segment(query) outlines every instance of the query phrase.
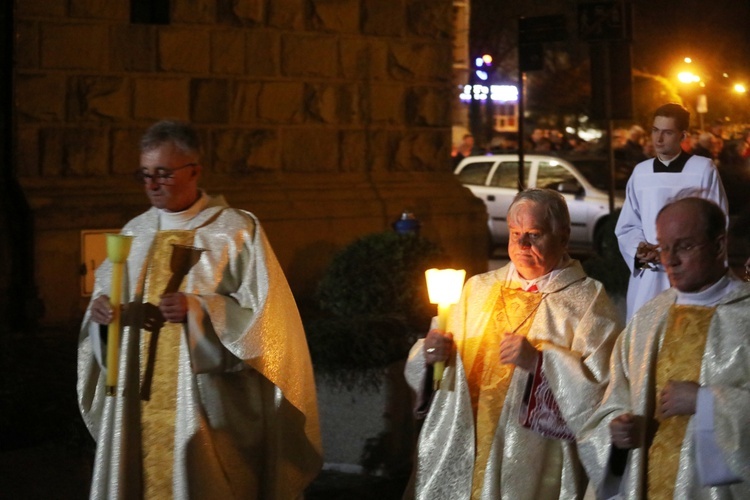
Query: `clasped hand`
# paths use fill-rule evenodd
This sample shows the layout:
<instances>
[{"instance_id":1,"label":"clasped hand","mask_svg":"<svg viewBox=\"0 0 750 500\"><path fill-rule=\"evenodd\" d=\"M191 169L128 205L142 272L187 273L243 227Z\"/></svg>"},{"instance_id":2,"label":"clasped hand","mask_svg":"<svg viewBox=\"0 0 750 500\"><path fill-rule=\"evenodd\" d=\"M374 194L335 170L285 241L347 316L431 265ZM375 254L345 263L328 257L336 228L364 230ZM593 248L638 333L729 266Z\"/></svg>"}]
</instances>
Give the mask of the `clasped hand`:
<instances>
[{"instance_id":1,"label":"clasped hand","mask_svg":"<svg viewBox=\"0 0 750 500\"><path fill-rule=\"evenodd\" d=\"M680 415L692 415L696 412L697 396L700 385L694 382L669 380L658 396L656 415L660 420ZM621 449L630 449L636 445L636 417L630 413L626 413L614 418L609 425L612 444Z\"/></svg>"},{"instance_id":2,"label":"clasped hand","mask_svg":"<svg viewBox=\"0 0 750 500\"><path fill-rule=\"evenodd\" d=\"M439 330L432 329L428 333L423 344L425 360L428 365L432 365L437 362L442 362L447 360L452 350L453 344L453 337L451 333L444 333Z\"/></svg>"},{"instance_id":3,"label":"clasped hand","mask_svg":"<svg viewBox=\"0 0 750 500\"><path fill-rule=\"evenodd\" d=\"M500 344L500 362L506 364L512 364L531 372L535 370L539 351L533 347L525 336L513 334L507 334Z\"/></svg>"},{"instance_id":4,"label":"clasped hand","mask_svg":"<svg viewBox=\"0 0 750 500\"><path fill-rule=\"evenodd\" d=\"M669 380L660 393L657 406L657 418L662 419L680 415L690 415L694 414L696 410L698 390L701 386L694 382Z\"/></svg>"},{"instance_id":5,"label":"clasped hand","mask_svg":"<svg viewBox=\"0 0 750 500\"><path fill-rule=\"evenodd\" d=\"M660 257L658 249L658 245L652 244L644 241L639 243L636 253L636 258L645 266L658 264L660 261Z\"/></svg>"},{"instance_id":6,"label":"clasped hand","mask_svg":"<svg viewBox=\"0 0 750 500\"><path fill-rule=\"evenodd\" d=\"M505 336L500 345L500 363L513 364L529 371L535 370L538 352L524 336L510 334ZM423 345L424 354L426 362L429 365L447 360L453 347L453 337L451 333L442 333L441 331L432 329L428 332Z\"/></svg>"},{"instance_id":7,"label":"clasped hand","mask_svg":"<svg viewBox=\"0 0 750 500\"><path fill-rule=\"evenodd\" d=\"M181 323L186 321L188 308L187 299L182 292L162 294L158 307L165 320L174 323ZM107 325L111 323L113 319L113 312L108 295L103 295L98 297L92 302L91 309L91 319L95 322L103 325Z\"/></svg>"}]
</instances>

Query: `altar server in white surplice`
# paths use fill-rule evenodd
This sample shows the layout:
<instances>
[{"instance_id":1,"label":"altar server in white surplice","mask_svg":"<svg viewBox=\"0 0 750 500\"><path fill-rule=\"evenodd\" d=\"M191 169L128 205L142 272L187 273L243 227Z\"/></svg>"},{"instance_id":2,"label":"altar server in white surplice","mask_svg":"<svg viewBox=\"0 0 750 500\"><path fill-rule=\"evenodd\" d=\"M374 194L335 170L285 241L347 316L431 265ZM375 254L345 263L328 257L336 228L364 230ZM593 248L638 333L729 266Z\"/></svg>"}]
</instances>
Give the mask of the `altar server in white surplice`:
<instances>
[{"instance_id":1,"label":"altar server in white surplice","mask_svg":"<svg viewBox=\"0 0 750 500\"><path fill-rule=\"evenodd\" d=\"M681 105L669 102L655 110L651 135L654 148L657 154L656 158L645 160L636 166L627 184L625 201L618 220L615 231L621 253L630 270L628 290L626 319L630 319L641 306L671 285L656 253L656 216L661 208L681 193L687 193L714 201L727 213L728 205L723 186L717 169L711 159L686 153L681 149L681 143L689 127L690 113Z\"/></svg>"}]
</instances>

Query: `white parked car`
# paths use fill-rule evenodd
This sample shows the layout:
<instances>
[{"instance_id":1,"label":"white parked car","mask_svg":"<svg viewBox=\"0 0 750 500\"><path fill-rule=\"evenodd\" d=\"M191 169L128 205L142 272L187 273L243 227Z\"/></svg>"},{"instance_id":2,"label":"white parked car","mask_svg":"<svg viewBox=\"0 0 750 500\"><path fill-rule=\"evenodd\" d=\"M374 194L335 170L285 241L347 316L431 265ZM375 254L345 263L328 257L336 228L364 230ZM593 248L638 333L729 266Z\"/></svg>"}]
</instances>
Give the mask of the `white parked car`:
<instances>
[{"instance_id":1,"label":"white parked car","mask_svg":"<svg viewBox=\"0 0 750 500\"><path fill-rule=\"evenodd\" d=\"M609 211L609 196L607 192L594 186L571 161L552 156L529 154L524 156L524 178L526 187L550 188L559 192L566 198L571 218L571 236L569 248L575 251L600 250L603 236L602 228ZM502 155L471 156L462 160L453 172L458 176L462 184L470 189L474 195L482 199L487 207L489 231L493 248L508 245L507 211L518 190L518 157L515 153ZM587 158L581 158L581 167L597 175L600 186L606 189L606 182L600 181L608 178L606 161ZM625 200L622 192L616 191L615 208L620 208ZM624 184L615 187L624 189Z\"/></svg>"}]
</instances>

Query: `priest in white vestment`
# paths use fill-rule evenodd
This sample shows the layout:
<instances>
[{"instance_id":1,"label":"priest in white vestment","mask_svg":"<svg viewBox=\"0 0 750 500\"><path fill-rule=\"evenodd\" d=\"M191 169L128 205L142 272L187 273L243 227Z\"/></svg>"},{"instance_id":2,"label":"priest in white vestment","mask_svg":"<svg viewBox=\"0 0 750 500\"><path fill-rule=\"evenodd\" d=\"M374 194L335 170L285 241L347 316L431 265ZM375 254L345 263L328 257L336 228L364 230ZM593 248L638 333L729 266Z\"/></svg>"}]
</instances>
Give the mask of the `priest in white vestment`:
<instances>
[{"instance_id":1,"label":"priest in white vestment","mask_svg":"<svg viewBox=\"0 0 750 500\"><path fill-rule=\"evenodd\" d=\"M639 163L635 168L626 186L626 198L616 225L615 231L621 253L630 271L627 299L626 321L630 319L643 304L669 287L669 281L656 252L656 215L663 206L681 192L686 192L712 200L727 211L728 203L718 171L711 159L686 153L681 149L681 142L689 127L690 113L681 105L668 103L655 110L652 131L652 140L657 156Z\"/></svg>"},{"instance_id":2,"label":"priest in white vestment","mask_svg":"<svg viewBox=\"0 0 750 500\"><path fill-rule=\"evenodd\" d=\"M726 266L725 214L715 203L699 198L685 198L667 205L657 216L657 238L661 260L673 286L642 307L634 316L618 340L612 355L610 382L603 402L579 435L579 445L586 469L597 489L599 498L647 499L750 499L750 348L750 285L737 279Z\"/></svg>"},{"instance_id":3,"label":"priest in white vestment","mask_svg":"<svg viewBox=\"0 0 750 500\"><path fill-rule=\"evenodd\" d=\"M579 262L568 257L566 249L571 226L565 199L555 191L534 189L519 193L508 212L510 264L498 270L472 277L467 281L460 300L447 319L447 335L433 329L412 348L406 369L407 380L417 393L426 416L419 438L414 492L417 499L580 499L588 486L573 437L599 402L607 381L607 367L614 340L620 329L619 317L600 283L586 276ZM433 363L446 360L445 373L438 390L431 394Z\"/></svg>"},{"instance_id":4,"label":"priest in white vestment","mask_svg":"<svg viewBox=\"0 0 750 500\"><path fill-rule=\"evenodd\" d=\"M197 187L201 170L198 134L185 123L164 121L151 126L141 141L141 165L138 173L153 207L126 224L121 233L134 237L124 273L119 379L113 395L105 394L107 326L114 319L109 297L112 266L107 260L97 271L95 289L81 329L78 359L78 395L81 414L97 444L90 498L205 498L298 499L323 465L315 387L307 343L295 302L283 273L256 217L245 211L229 208L221 197L211 197ZM172 252L176 245L195 253L196 261L182 280L173 280Z\"/></svg>"}]
</instances>

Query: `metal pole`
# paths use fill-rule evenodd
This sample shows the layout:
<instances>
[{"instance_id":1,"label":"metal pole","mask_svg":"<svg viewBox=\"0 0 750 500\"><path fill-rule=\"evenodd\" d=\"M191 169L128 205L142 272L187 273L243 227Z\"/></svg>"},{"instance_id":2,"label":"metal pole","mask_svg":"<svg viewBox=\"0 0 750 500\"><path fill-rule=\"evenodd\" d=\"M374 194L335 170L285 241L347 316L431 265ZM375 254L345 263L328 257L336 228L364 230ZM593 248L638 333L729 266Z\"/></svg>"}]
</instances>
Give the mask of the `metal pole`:
<instances>
[{"instance_id":1,"label":"metal pole","mask_svg":"<svg viewBox=\"0 0 750 500\"><path fill-rule=\"evenodd\" d=\"M614 213L615 174L615 165L613 143L613 133L614 129L612 115L612 85L610 71L611 67L610 56L611 54L609 42L604 42L604 76L605 98L605 110L608 132L608 152L609 174L609 212Z\"/></svg>"},{"instance_id":2,"label":"metal pole","mask_svg":"<svg viewBox=\"0 0 750 500\"><path fill-rule=\"evenodd\" d=\"M524 151L525 147L524 134L524 93L526 75L520 68L520 63L519 66L519 81L518 104L518 188L519 192L523 190L525 186L524 171Z\"/></svg>"}]
</instances>

